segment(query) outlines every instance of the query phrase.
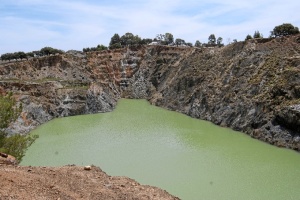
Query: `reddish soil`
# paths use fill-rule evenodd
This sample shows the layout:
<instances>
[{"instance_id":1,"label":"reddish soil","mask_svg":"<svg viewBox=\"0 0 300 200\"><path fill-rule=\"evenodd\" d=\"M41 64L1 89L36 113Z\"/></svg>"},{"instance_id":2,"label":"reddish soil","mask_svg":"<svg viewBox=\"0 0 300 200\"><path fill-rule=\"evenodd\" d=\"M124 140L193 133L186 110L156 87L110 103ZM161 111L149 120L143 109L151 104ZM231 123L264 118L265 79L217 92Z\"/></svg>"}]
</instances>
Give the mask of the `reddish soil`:
<instances>
[{"instance_id":1,"label":"reddish soil","mask_svg":"<svg viewBox=\"0 0 300 200\"><path fill-rule=\"evenodd\" d=\"M147 200L178 200L179 198L172 196L167 192L159 188L145 185L141 185L132 179L125 177L117 177L109 176L99 168L92 166L90 170L85 170L84 167L75 166L53 167L27 167L4 164L0 162L0 199L3 200L20 199L24 200L41 199L53 199L57 200L84 199L119 200L140 200L138 199Z\"/></svg>"}]
</instances>

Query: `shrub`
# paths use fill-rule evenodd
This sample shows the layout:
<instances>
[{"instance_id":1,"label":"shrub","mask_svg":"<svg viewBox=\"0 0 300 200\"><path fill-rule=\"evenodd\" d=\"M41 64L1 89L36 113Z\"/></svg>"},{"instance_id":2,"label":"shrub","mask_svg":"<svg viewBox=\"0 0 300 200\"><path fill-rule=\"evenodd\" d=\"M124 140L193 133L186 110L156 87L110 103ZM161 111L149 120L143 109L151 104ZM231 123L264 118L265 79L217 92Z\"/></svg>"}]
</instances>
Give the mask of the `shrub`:
<instances>
[{"instance_id":1,"label":"shrub","mask_svg":"<svg viewBox=\"0 0 300 200\"><path fill-rule=\"evenodd\" d=\"M34 142L37 137L38 136L30 136L14 135L9 137L8 138L6 132L5 134L5 130L10 124L11 123L16 120L22 110L22 106L16 106L16 104L15 100L12 96L12 93L8 93L10 94L4 95L0 94L0 152L3 152L11 155L15 157L19 161L21 161L23 156L25 155L25 152L30 145Z\"/></svg>"}]
</instances>

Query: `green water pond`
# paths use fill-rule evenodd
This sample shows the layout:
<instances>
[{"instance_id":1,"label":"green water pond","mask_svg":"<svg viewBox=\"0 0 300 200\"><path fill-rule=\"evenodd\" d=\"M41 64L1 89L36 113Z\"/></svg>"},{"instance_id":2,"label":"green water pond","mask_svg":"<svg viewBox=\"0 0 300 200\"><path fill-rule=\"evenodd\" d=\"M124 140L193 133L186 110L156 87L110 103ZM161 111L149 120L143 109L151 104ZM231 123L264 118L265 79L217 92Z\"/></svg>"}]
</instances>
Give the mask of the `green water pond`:
<instances>
[{"instance_id":1,"label":"green water pond","mask_svg":"<svg viewBox=\"0 0 300 200\"><path fill-rule=\"evenodd\" d=\"M142 184L157 186L180 198L190 200L300 200L300 154L290 150L278 148L253 139L242 133L219 127L208 122L192 118L182 114L170 111L150 105L146 100L136 100L120 99L114 112L78 116L55 119L36 128L32 133L40 136L27 152L20 165L43 166L61 166L69 164L84 165L94 164L110 175L127 176L136 180Z\"/></svg>"}]
</instances>

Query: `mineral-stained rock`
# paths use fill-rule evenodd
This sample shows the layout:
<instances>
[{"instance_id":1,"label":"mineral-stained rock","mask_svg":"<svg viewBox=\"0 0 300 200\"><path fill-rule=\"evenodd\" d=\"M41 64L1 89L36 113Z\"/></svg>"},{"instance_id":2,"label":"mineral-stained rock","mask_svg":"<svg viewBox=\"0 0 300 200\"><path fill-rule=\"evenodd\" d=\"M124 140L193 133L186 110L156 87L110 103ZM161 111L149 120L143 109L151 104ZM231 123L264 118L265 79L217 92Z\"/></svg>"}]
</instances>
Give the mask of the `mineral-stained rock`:
<instances>
[{"instance_id":1,"label":"mineral-stained rock","mask_svg":"<svg viewBox=\"0 0 300 200\"><path fill-rule=\"evenodd\" d=\"M70 52L65 54L31 59L24 61L0 63L0 87L6 91L12 91L16 97L23 105L23 112L19 119L7 130L12 134L16 132L26 133L36 126L53 118L81 114L113 111L118 98L143 98L149 100L152 104L183 113L199 119L209 120L216 124L244 132L256 138L278 146L300 150L299 110L300 100L300 50L299 35L277 39L251 40L231 44L221 48L190 48L159 46L144 46L86 53Z\"/></svg>"}]
</instances>

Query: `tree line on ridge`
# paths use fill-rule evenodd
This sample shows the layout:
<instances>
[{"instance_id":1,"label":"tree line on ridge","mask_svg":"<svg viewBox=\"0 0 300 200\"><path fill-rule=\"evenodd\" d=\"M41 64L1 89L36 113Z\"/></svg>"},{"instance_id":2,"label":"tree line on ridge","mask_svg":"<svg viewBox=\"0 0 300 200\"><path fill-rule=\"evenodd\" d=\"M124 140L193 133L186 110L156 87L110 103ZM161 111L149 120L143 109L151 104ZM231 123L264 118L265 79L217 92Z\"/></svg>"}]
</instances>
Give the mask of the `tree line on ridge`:
<instances>
[{"instance_id":1,"label":"tree line on ridge","mask_svg":"<svg viewBox=\"0 0 300 200\"><path fill-rule=\"evenodd\" d=\"M198 39L193 46L192 42L187 42L183 39L179 38L174 39L173 33L158 34L154 39L148 38L142 38L137 35L128 32L121 36L117 32L112 36L108 46L100 44L95 47L91 47L83 48L83 52L85 53L93 51L100 51L104 50L113 49L123 48L127 46L131 46L146 45L150 44L159 45L177 46L186 47L220 47L224 46L222 37L216 37L215 34L210 34L207 43L201 43ZM22 52L6 53L1 55L1 61L7 61L22 59L27 59L33 57L45 56L64 53L64 51L50 47L45 47L38 51L34 51L26 53ZM291 24L289 23L284 23L284 24L276 26L274 28L270 33L270 38L280 37L285 36L297 34L299 33L299 29ZM254 33L252 37L249 33L246 37L244 41L252 39L263 38L263 36L257 29ZM237 40L233 38L233 42L237 42ZM227 42L230 43L230 41Z\"/></svg>"}]
</instances>

